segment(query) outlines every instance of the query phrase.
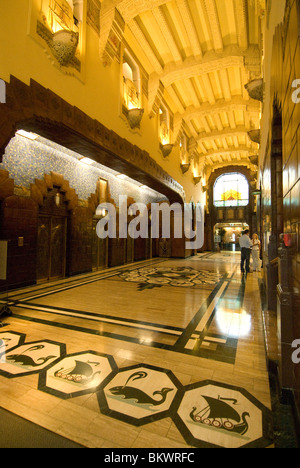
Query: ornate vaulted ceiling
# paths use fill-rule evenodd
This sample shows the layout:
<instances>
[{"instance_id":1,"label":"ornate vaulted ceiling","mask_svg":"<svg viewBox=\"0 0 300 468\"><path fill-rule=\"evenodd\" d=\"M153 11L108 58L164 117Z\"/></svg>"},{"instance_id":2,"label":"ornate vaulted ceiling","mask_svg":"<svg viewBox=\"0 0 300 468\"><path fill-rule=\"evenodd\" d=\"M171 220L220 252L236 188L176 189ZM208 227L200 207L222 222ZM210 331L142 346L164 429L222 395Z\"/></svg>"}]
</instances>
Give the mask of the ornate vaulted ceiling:
<instances>
[{"instance_id":1,"label":"ornate vaulted ceiling","mask_svg":"<svg viewBox=\"0 0 300 468\"><path fill-rule=\"evenodd\" d=\"M192 156L208 172L225 165L244 165L255 171L255 167L249 157L258 154L258 144L250 139L248 132L259 129L260 123L261 101L250 98L245 86L248 82L261 77L262 48L261 23L264 17L264 0L103 0L101 14L100 51L103 56L107 55L109 39L113 33L121 41L126 40L135 45L135 52L148 74L149 115L158 112L160 100L165 99L174 116L174 129L173 138L176 142L184 128L189 140Z\"/></svg>"}]
</instances>

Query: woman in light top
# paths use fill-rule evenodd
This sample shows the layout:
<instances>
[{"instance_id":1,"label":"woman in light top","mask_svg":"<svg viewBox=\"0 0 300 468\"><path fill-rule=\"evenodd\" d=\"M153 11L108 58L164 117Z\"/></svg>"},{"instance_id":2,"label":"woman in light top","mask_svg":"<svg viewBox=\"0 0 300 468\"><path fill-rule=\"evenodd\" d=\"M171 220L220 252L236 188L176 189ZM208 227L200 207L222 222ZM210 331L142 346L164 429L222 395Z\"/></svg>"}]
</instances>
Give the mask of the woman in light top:
<instances>
[{"instance_id":1,"label":"woman in light top","mask_svg":"<svg viewBox=\"0 0 300 468\"><path fill-rule=\"evenodd\" d=\"M253 271L260 271L260 248L261 244L257 234L253 234L252 239L253 244L252 249L253 269Z\"/></svg>"}]
</instances>

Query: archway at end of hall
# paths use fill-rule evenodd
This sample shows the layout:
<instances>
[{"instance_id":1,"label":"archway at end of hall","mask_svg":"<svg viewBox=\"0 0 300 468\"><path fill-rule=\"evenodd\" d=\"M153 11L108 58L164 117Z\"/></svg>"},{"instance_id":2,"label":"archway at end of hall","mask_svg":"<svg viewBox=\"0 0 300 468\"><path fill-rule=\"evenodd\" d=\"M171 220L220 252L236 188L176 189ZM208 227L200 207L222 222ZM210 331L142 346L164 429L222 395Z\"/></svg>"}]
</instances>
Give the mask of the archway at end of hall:
<instances>
[{"instance_id":1,"label":"archway at end of hall","mask_svg":"<svg viewBox=\"0 0 300 468\"><path fill-rule=\"evenodd\" d=\"M209 214L206 220L206 234L209 239L209 250L218 250L222 249L231 250L236 250L238 243L238 239L244 229L248 228L252 232L257 230L255 203L253 193L255 189L255 184L254 173L246 167L242 166L227 166L229 167L216 169L211 175L209 181L208 200Z\"/></svg>"}]
</instances>

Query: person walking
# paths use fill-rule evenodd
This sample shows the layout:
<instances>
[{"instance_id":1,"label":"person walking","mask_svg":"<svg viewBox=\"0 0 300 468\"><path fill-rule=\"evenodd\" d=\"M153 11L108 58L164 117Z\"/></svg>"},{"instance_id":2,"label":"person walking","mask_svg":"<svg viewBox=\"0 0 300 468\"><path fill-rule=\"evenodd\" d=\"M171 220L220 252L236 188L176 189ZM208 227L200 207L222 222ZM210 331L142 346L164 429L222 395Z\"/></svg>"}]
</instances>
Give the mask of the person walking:
<instances>
[{"instance_id":1,"label":"person walking","mask_svg":"<svg viewBox=\"0 0 300 468\"><path fill-rule=\"evenodd\" d=\"M253 234L252 237L252 241L253 245L252 249L253 269L253 271L260 271L260 250L261 244L257 234Z\"/></svg>"},{"instance_id":2,"label":"person walking","mask_svg":"<svg viewBox=\"0 0 300 468\"><path fill-rule=\"evenodd\" d=\"M241 237L240 236L239 242L241 249L241 272L244 273L246 267L246 272L250 274L250 257L252 245L253 245L251 240L249 236L249 231L250 230L246 229Z\"/></svg>"}]
</instances>

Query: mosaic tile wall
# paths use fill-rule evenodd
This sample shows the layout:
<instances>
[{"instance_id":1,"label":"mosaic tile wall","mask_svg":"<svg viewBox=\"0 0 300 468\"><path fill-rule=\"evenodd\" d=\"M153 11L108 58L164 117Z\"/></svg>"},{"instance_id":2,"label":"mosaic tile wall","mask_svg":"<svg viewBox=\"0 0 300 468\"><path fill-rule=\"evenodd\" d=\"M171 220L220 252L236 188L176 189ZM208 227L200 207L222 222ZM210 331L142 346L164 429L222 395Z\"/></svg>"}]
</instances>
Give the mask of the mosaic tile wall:
<instances>
[{"instance_id":1,"label":"mosaic tile wall","mask_svg":"<svg viewBox=\"0 0 300 468\"><path fill-rule=\"evenodd\" d=\"M118 173L102 165L95 163L91 166L85 164L79 161L82 156L41 137L33 141L18 135L16 135L10 142L6 149L0 168L9 171L10 178L14 179L15 185L29 189L31 184L35 182L35 179L43 179L45 174L50 174L51 171L61 174L65 179L69 181L71 187L75 189L76 193L81 200L88 200L91 194L96 192L96 186L97 180L101 177L108 180L111 197L114 199L117 205L119 194L127 195L134 198L136 202L150 203L165 200L165 196L151 190L140 189L138 184L127 180L120 179L116 177Z\"/></svg>"}]
</instances>

